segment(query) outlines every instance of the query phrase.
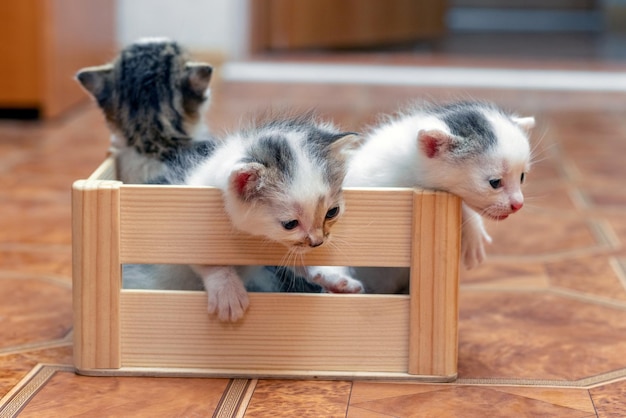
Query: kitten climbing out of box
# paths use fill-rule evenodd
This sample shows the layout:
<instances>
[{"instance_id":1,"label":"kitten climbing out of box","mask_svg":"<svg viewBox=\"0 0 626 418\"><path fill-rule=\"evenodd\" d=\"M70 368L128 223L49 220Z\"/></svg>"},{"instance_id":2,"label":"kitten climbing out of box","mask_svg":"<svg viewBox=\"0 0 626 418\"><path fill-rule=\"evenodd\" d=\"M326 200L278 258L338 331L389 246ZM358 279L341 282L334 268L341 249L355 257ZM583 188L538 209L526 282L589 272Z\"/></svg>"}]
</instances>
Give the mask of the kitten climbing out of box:
<instances>
[{"instance_id":1,"label":"kitten climbing out of box","mask_svg":"<svg viewBox=\"0 0 626 418\"><path fill-rule=\"evenodd\" d=\"M311 113L294 117L270 118L251 127L226 136L208 158L189 173L184 184L195 186L213 186L222 190L226 212L235 228L244 232L284 244L288 250L286 260L293 260L295 272L333 292L357 293L362 291L361 283L346 275L327 276L323 274L323 268L295 266L300 254L327 243L331 236L331 228L344 212L342 187L347 161L352 151L360 145L360 137L352 133L342 132L329 123L319 122ZM245 267L196 265L191 267L202 277L208 296L208 310L224 321L235 321L242 317L248 305L248 296L242 280L252 277Z\"/></svg>"},{"instance_id":2,"label":"kitten climbing out of box","mask_svg":"<svg viewBox=\"0 0 626 418\"><path fill-rule=\"evenodd\" d=\"M125 183L143 183L169 169L180 171L193 161L192 155L206 156L214 146L202 117L209 94L208 88L213 68L208 64L191 61L187 53L177 42L164 38L144 38L125 47L112 62L101 66L84 68L77 73L76 78L86 91L93 96L103 113L112 135L112 151L115 156L119 179ZM199 138L205 141L191 141Z\"/></svg>"},{"instance_id":3,"label":"kitten climbing out of box","mask_svg":"<svg viewBox=\"0 0 626 418\"><path fill-rule=\"evenodd\" d=\"M521 117L508 113L492 104L476 101L468 101L441 105L414 106L397 116L384 121L365 136L363 145L350 161L344 184L348 187L416 187L447 191L462 198L462 234L461 257L466 267L471 268L480 264L485 257L485 244L491 242L481 217L496 220L503 220L520 210L525 202L521 189L531 165L531 153L528 136L535 123L534 117ZM377 268L357 268L346 274L353 274L362 281L368 293L395 293L408 290L408 271L399 269L383 278Z\"/></svg>"}]
</instances>

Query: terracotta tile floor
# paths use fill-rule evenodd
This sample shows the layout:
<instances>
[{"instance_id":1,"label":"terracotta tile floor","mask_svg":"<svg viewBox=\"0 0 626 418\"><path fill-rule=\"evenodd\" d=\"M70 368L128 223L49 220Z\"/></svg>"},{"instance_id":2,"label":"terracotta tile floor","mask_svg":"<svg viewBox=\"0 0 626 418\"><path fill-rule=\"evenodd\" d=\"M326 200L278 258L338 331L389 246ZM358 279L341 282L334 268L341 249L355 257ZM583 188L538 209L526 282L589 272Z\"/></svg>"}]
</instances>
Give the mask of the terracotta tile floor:
<instances>
[{"instance_id":1,"label":"terracotta tile floor","mask_svg":"<svg viewBox=\"0 0 626 418\"><path fill-rule=\"evenodd\" d=\"M234 127L242 114L270 106L314 107L353 131L412 98L445 99L468 96L495 101L522 114L534 114L540 122L533 139L537 149L537 162L527 184L528 207L508 221L488 225L494 239L488 262L476 270L463 272L460 296L459 379L451 384L388 383L361 381L314 381L125 377L86 377L73 374L72 351L70 187L73 180L86 177L105 156L109 135L95 106L87 105L54 122L38 123L0 121L0 395L0 416L48 417L71 416L159 416L334 417L501 417L619 417L626 416L626 251L622 243L626 238L626 94L429 88L350 85L262 85L220 81L215 85L209 121L216 130ZM369 59L379 64L459 65L453 58L437 62L400 56ZM503 67L531 65L507 61ZM479 59L464 64L480 67ZM353 55L352 62L367 60Z\"/></svg>"}]
</instances>

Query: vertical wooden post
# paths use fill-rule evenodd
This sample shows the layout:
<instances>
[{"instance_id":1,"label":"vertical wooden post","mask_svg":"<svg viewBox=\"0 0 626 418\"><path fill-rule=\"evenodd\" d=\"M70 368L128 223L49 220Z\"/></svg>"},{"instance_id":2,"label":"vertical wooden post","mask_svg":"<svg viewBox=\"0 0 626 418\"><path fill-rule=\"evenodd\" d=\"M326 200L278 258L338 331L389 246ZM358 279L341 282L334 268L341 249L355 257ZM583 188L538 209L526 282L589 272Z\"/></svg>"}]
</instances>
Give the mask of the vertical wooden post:
<instances>
[{"instance_id":1,"label":"vertical wooden post","mask_svg":"<svg viewBox=\"0 0 626 418\"><path fill-rule=\"evenodd\" d=\"M415 190L413 216L413 248L411 264L408 374L420 375L457 376L458 339L458 302L461 214L460 199L447 193ZM433 194L428 198L423 198L425 194Z\"/></svg>"},{"instance_id":2,"label":"vertical wooden post","mask_svg":"<svg viewBox=\"0 0 626 418\"><path fill-rule=\"evenodd\" d=\"M78 369L117 368L121 367L120 351L120 315L121 268L119 256L120 218L120 187L122 183L117 181L80 180L73 183L72 200L73 280L74 328L74 363Z\"/></svg>"}]
</instances>

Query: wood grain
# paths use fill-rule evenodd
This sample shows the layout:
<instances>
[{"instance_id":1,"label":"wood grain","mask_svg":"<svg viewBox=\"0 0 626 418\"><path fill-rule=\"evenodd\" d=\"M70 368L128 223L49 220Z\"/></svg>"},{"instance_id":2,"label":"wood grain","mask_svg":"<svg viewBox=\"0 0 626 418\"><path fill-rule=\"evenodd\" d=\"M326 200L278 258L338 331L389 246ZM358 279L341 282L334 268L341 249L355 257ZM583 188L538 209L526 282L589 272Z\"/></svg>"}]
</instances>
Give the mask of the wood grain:
<instances>
[{"instance_id":1,"label":"wood grain","mask_svg":"<svg viewBox=\"0 0 626 418\"><path fill-rule=\"evenodd\" d=\"M140 186L125 185L121 189L121 258L123 263L194 263L226 265L274 265L283 263L287 250L285 246L239 232L233 228L224 211L221 193L218 189L206 187ZM332 234L338 238L335 244L321 246L302 256L303 263L315 265L392 266L410 266L412 189L354 189L345 191L346 213L333 228Z\"/></svg>"},{"instance_id":2,"label":"wood grain","mask_svg":"<svg viewBox=\"0 0 626 418\"><path fill-rule=\"evenodd\" d=\"M242 322L234 324L224 324L206 313L206 295L202 292L176 292L123 290L121 307L122 325L122 367L197 368L239 370L251 375L261 371L299 370L372 371L405 372L407 362L408 296L302 294L250 294L251 305Z\"/></svg>"},{"instance_id":3,"label":"wood grain","mask_svg":"<svg viewBox=\"0 0 626 418\"><path fill-rule=\"evenodd\" d=\"M413 255L410 286L411 301L410 306L410 356L409 373L421 374L447 375L456 373L457 368L458 326L459 253L461 238L460 232L461 212L460 200L443 193L434 194L428 199L420 198L420 192L416 190L413 232Z\"/></svg>"},{"instance_id":4,"label":"wood grain","mask_svg":"<svg viewBox=\"0 0 626 418\"><path fill-rule=\"evenodd\" d=\"M80 180L74 183L72 194L72 241L78 245L73 245L73 295L75 326L74 331L74 354L76 367L95 368L111 368L120 367L119 312L119 301L121 286L121 268L119 256L119 189L122 183L117 181L100 181Z\"/></svg>"}]
</instances>

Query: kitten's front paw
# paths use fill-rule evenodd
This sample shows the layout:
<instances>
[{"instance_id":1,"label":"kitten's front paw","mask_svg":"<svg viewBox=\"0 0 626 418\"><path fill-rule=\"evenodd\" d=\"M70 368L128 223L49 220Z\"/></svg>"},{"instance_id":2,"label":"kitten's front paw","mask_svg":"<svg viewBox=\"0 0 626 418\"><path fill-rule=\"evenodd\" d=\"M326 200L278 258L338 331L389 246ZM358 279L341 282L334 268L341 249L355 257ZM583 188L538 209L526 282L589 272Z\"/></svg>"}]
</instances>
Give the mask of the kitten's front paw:
<instances>
[{"instance_id":1,"label":"kitten's front paw","mask_svg":"<svg viewBox=\"0 0 626 418\"><path fill-rule=\"evenodd\" d=\"M476 267L484 261L486 257L485 244L488 244L492 242L491 238L484 229L480 233L467 235L462 238L462 250L461 248L463 263L468 270Z\"/></svg>"},{"instance_id":2,"label":"kitten's front paw","mask_svg":"<svg viewBox=\"0 0 626 418\"><path fill-rule=\"evenodd\" d=\"M224 269L219 276L206 277L204 281L208 297L208 310L209 314L214 314L223 322L229 321L234 322L242 318L249 304L249 298L244 286L234 269Z\"/></svg>"},{"instance_id":3,"label":"kitten's front paw","mask_svg":"<svg viewBox=\"0 0 626 418\"><path fill-rule=\"evenodd\" d=\"M334 274L317 274L312 279L313 282L319 284L326 292L333 293L364 293L364 286L360 281L346 275Z\"/></svg>"}]
</instances>

